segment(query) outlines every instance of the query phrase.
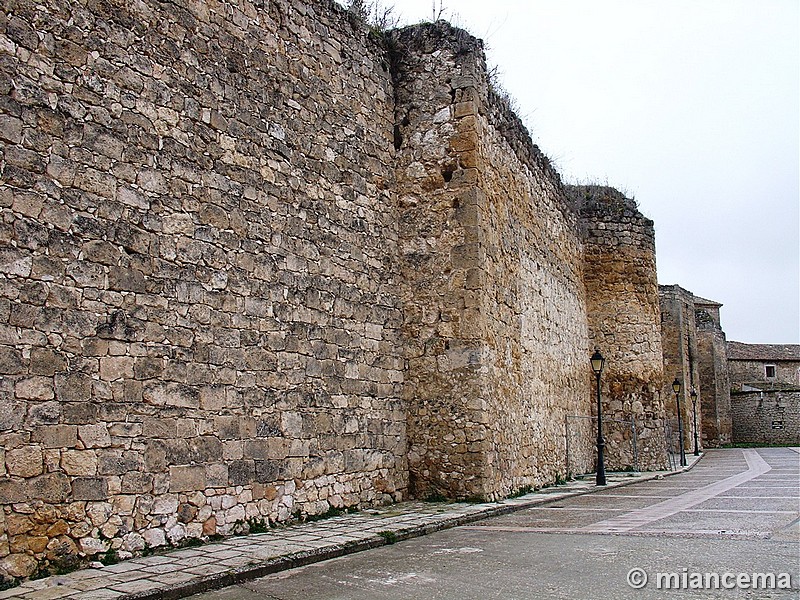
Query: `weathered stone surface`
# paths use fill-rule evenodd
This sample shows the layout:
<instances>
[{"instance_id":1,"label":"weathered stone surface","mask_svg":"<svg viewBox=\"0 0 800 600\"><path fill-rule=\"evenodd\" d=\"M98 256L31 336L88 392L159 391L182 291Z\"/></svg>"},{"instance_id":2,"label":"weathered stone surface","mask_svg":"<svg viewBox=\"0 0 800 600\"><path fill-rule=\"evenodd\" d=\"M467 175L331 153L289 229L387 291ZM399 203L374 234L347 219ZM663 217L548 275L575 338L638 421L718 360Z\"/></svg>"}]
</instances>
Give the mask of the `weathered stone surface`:
<instances>
[{"instance_id":1,"label":"weathered stone surface","mask_svg":"<svg viewBox=\"0 0 800 600\"><path fill-rule=\"evenodd\" d=\"M146 547L155 548L166 545L167 542L165 533L163 529L148 529L142 534Z\"/></svg>"},{"instance_id":2,"label":"weathered stone surface","mask_svg":"<svg viewBox=\"0 0 800 600\"><path fill-rule=\"evenodd\" d=\"M108 496L108 487L106 478L90 477L78 477L72 480L72 496L74 500L79 500L96 501L105 500Z\"/></svg>"},{"instance_id":3,"label":"weathered stone surface","mask_svg":"<svg viewBox=\"0 0 800 600\"><path fill-rule=\"evenodd\" d=\"M12 554L0 559L0 570L9 576L15 578L28 577L35 571L38 565L35 558L26 554Z\"/></svg>"},{"instance_id":4,"label":"weathered stone surface","mask_svg":"<svg viewBox=\"0 0 800 600\"><path fill-rule=\"evenodd\" d=\"M61 503L67 498L71 491L69 478L62 473L48 473L28 480L25 488L29 498L34 498L41 499L48 503Z\"/></svg>"},{"instance_id":5,"label":"weathered stone surface","mask_svg":"<svg viewBox=\"0 0 800 600\"><path fill-rule=\"evenodd\" d=\"M170 467L170 492L191 491L205 489L207 482L205 468L202 466L188 466L184 467Z\"/></svg>"},{"instance_id":6,"label":"weathered stone surface","mask_svg":"<svg viewBox=\"0 0 800 600\"><path fill-rule=\"evenodd\" d=\"M13 248L2 248L0 251L0 272L10 275L23 277L27 277L31 274L32 258L20 250Z\"/></svg>"},{"instance_id":7,"label":"weathered stone surface","mask_svg":"<svg viewBox=\"0 0 800 600\"><path fill-rule=\"evenodd\" d=\"M88 424L77 427L78 435L85 448L98 448L111 446L112 442L108 427L104 422L97 424Z\"/></svg>"},{"instance_id":8,"label":"weathered stone surface","mask_svg":"<svg viewBox=\"0 0 800 600\"><path fill-rule=\"evenodd\" d=\"M655 236L652 222L639 213L635 202L616 190L600 186L576 186L569 189L570 196L578 208L586 231L585 264L584 280L587 288L590 338L606 359L606 367L602 375L603 414L609 426L605 431L610 468L662 469L667 467L665 428L664 359L661 336L660 311L655 259ZM632 417L632 404L639 401L644 407L644 415L635 422L638 437L647 442L638 446L638 465L633 465L633 432L630 426L612 427L613 419L629 422Z\"/></svg>"},{"instance_id":9,"label":"weathered stone surface","mask_svg":"<svg viewBox=\"0 0 800 600\"><path fill-rule=\"evenodd\" d=\"M77 427L73 425L54 425L50 426L42 426L35 429L32 433L31 439L35 442L41 443L44 448L74 448L77 443Z\"/></svg>"},{"instance_id":10,"label":"weathered stone surface","mask_svg":"<svg viewBox=\"0 0 800 600\"><path fill-rule=\"evenodd\" d=\"M67 475L78 476L91 476L97 473L98 462L96 452L89 450L67 450L61 453L61 466Z\"/></svg>"},{"instance_id":11,"label":"weathered stone surface","mask_svg":"<svg viewBox=\"0 0 800 600\"><path fill-rule=\"evenodd\" d=\"M15 386L15 394L19 399L36 400L48 400L54 398L53 383L51 378L37 376L21 380Z\"/></svg>"},{"instance_id":12,"label":"weathered stone surface","mask_svg":"<svg viewBox=\"0 0 800 600\"><path fill-rule=\"evenodd\" d=\"M75 373L55 377L55 386L56 398L61 401L68 402L75 402L89 400L91 396L92 383L89 377L80 373Z\"/></svg>"},{"instance_id":13,"label":"weathered stone surface","mask_svg":"<svg viewBox=\"0 0 800 600\"><path fill-rule=\"evenodd\" d=\"M66 361L60 354L49 349L36 348L31 351L31 361L30 368L32 373L37 375L52 376L56 373L63 372L66 368Z\"/></svg>"},{"instance_id":14,"label":"weathered stone surface","mask_svg":"<svg viewBox=\"0 0 800 600\"><path fill-rule=\"evenodd\" d=\"M165 496L161 496L155 499L152 510L152 514L174 514L177 510L179 504L177 496L173 495L169 495Z\"/></svg>"},{"instance_id":15,"label":"weathered stone surface","mask_svg":"<svg viewBox=\"0 0 800 600\"><path fill-rule=\"evenodd\" d=\"M91 556L99 553L106 552L109 548L110 544L106 541L91 537L84 537L79 542L81 551L86 554Z\"/></svg>"},{"instance_id":16,"label":"weathered stone surface","mask_svg":"<svg viewBox=\"0 0 800 600\"><path fill-rule=\"evenodd\" d=\"M571 465L565 459L564 417L591 414L590 342L606 336L622 379L609 397L618 412L632 411L655 424L662 416L649 391L659 347L658 314L651 311L652 236L639 216L599 213L591 241L631 250L612 266L620 284L601 297L610 304L635 300L634 335L619 318L600 332L600 308L590 302L584 272L608 267L585 263L582 224L555 172L502 100L490 88L480 41L442 23L395 32L387 44L337 5L313 0L300 11L290 0L277 0L266 10L247 1L191 25L192 36L172 24L182 7L144 0L135 12L150 19L152 35L131 37L129 7L121 3L113 17L72 0L44 0L16 13L21 51L7 55L0 69L29 90L0 102L0 130L6 168L0 190L4 232L0 261L0 433L7 436L0 482L2 514L28 517L21 505L34 498L53 510L39 515L46 528L21 532L19 544L34 557L12 559L2 572L23 572L48 557L78 551L93 555L117 546L128 553L181 542L187 537L230 533L250 516L277 521L339 507L386 503L408 497L412 477L416 494L499 497L592 467L590 446L575 444ZM646 392L635 392L631 373L641 370ZM631 356L620 350L635 336L639 345ZM224 59L228 55L248 58L248 69ZM600 224L613 225L614 239L601 232Z\"/></svg>"},{"instance_id":17,"label":"weathered stone surface","mask_svg":"<svg viewBox=\"0 0 800 600\"><path fill-rule=\"evenodd\" d=\"M22 354L20 350L6 345L0 345L0 373L5 374L17 374L23 371L23 363Z\"/></svg>"},{"instance_id":18,"label":"weathered stone surface","mask_svg":"<svg viewBox=\"0 0 800 600\"><path fill-rule=\"evenodd\" d=\"M6 469L10 475L21 477L31 477L43 474L43 455L41 449L36 446L29 446L10 450L5 453L6 465Z\"/></svg>"},{"instance_id":19,"label":"weathered stone surface","mask_svg":"<svg viewBox=\"0 0 800 600\"><path fill-rule=\"evenodd\" d=\"M104 357L100 359L100 376L102 380L112 381L124 378L133 378L133 371L134 359L130 357L121 356L123 357Z\"/></svg>"},{"instance_id":20,"label":"weathered stone surface","mask_svg":"<svg viewBox=\"0 0 800 600\"><path fill-rule=\"evenodd\" d=\"M3 478L0 481L0 503L5 504L13 504L22 502L28 499L24 484L20 481Z\"/></svg>"},{"instance_id":21,"label":"weathered stone surface","mask_svg":"<svg viewBox=\"0 0 800 600\"><path fill-rule=\"evenodd\" d=\"M47 546L46 558L50 561L60 563L76 556L79 550L77 545L74 540L65 535L59 535L51 539Z\"/></svg>"}]
</instances>

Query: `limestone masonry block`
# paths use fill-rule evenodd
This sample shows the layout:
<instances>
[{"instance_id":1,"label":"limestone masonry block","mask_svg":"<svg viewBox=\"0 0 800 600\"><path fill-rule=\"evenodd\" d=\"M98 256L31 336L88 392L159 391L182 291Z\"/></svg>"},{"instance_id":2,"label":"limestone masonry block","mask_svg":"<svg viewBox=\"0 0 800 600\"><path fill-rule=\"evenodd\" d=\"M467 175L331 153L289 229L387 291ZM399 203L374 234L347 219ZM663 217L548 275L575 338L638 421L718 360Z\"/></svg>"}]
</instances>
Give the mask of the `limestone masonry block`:
<instances>
[{"instance_id":1,"label":"limestone masonry block","mask_svg":"<svg viewBox=\"0 0 800 600\"><path fill-rule=\"evenodd\" d=\"M593 399L588 357L596 344L607 354L610 375L604 382L609 411L623 419L633 418L649 450L639 452L641 467L660 468L665 455L660 326L652 224L615 190L580 190L577 201L489 80L481 41L442 22L378 34L330 0L223 3L115 3L113 11L72 0L10 4L0 24L4 60L0 61L0 169L0 525L16 535L0 539L0 578L23 577L60 566L64 558L86 561L182 544L188 539L245 532L249 522L274 522L404 500L411 496L497 499L594 468L586 426ZM609 432L609 458L625 467L632 461L628 430Z\"/></svg>"}]
</instances>

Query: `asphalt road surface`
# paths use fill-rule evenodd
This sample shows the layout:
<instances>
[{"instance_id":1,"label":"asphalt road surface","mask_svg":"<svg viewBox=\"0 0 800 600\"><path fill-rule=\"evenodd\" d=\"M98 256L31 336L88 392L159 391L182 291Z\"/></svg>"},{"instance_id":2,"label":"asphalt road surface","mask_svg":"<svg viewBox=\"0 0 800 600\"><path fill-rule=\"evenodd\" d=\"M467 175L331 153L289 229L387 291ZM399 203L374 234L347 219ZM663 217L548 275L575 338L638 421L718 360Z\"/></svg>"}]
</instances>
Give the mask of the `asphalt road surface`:
<instances>
[{"instance_id":1,"label":"asphalt road surface","mask_svg":"<svg viewBox=\"0 0 800 600\"><path fill-rule=\"evenodd\" d=\"M599 599L724 598L769 599L800 598L800 454L793 448L713 450L689 473L556 502L385 547L280 573L230 588L195 596L195 600L423 600Z\"/></svg>"}]
</instances>

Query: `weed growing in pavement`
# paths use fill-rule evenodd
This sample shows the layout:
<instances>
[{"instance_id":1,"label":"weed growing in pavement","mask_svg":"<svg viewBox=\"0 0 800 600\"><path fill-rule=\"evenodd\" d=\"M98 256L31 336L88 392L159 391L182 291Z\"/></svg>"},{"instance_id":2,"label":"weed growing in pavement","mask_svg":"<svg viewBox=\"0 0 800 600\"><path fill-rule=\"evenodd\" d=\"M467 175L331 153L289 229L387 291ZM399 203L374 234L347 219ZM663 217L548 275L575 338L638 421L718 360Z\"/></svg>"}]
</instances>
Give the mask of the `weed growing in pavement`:
<instances>
[{"instance_id":1,"label":"weed growing in pavement","mask_svg":"<svg viewBox=\"0 0 800 600\"><path fill-rule=\"evenodd\" d=\"M386 544L389 545L396 543L398 541L397 534L393 531L388 530L379 532L378 531L378 535L383 538Z\"/></svg>"}]
</instances>

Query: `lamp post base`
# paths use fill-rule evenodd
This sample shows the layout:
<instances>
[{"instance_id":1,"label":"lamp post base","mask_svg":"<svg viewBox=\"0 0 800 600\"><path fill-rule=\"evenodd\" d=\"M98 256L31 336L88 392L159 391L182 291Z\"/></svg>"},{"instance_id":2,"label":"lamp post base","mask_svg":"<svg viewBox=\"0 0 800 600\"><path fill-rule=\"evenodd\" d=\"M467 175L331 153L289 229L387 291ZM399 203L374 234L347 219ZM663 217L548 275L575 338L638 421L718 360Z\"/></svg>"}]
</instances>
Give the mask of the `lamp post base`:
<instances>
[{"instance_id":1,"label":"lamp post base","mask_svg":"<svg viewBox=\"0 0 800 600\"><path fill-rule=\"evenodd\" d=\"M597 444L597 453L598 457L596 477L596 485L601 485L603 486L607 484L606 477L605 467L604 462L604 448L605 444L604 439L598 439Z\"/></svg>"}]
</instances>

